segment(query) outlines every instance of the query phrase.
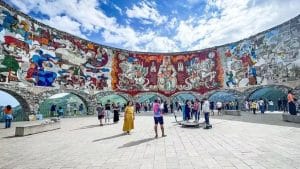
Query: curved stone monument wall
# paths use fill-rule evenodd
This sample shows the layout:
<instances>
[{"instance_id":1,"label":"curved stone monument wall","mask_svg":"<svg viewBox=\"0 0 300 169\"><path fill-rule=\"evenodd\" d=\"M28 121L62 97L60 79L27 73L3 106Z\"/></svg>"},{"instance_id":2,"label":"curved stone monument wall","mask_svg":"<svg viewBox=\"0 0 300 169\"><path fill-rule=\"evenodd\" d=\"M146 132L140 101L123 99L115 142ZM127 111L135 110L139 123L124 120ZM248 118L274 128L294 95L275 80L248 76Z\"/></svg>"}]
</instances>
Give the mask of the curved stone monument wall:
<instances>
[{"instance_id":1,"label":"curved stone monument wall","mask_svg":"<svg viewBox=\"0 0 300 169\"><path fill-rule=\"evenodd\" d=\"M38 86L48 88L94 91L112 91L124 93L133 96L143 92L157 92L166 96L171 96L178 92L210 93L218 89L240 89L246 87L261 85L281 84L293 88L300 84L300 15L276 27L243 40L217 47L196 51L173 53L150 53L129 51L105 46L81 39L49 27L34 20L22 13L15 10L1 1L0 6L0 82L14 84L24 87Z\"/></svg>"}]
</instances>

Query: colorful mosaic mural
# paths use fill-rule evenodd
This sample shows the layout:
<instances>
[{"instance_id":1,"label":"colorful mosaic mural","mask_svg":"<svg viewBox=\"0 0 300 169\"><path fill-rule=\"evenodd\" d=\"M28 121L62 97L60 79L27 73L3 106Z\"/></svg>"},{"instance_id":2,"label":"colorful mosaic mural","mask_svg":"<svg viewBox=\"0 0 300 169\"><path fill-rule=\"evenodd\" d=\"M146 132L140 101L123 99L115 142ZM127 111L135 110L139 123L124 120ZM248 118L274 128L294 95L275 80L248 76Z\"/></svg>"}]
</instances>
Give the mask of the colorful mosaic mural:
<instances>
[{"instance_id":1,"label":"colorful mosaic mural","mask_svg":"<svg viewBox=\"0 0 300 169\"><path fill-rule=\"evenodd\" d=\"M192 52L162 54L133 52L107 47L90 42L46 26L13 9L1 2L0 11L0 83L17 83L23 86L36 86L85 90L112 91L124 92L133 95L143 92L158 92L166 96L170 96L179 91L191 91L202 93L221 88L232 88L290 82L297 82L300 78L300 16L293 19L279 26L244 40L219 47Z\"/></svg>"}]
</instances>

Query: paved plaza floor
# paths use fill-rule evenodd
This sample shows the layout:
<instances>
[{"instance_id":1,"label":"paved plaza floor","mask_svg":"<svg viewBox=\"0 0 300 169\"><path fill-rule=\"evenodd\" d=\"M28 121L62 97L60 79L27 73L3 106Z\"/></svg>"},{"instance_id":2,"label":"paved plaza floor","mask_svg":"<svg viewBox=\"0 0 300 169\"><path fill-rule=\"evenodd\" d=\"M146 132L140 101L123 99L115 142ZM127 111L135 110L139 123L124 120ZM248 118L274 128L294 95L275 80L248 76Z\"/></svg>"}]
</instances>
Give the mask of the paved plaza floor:
<instances>
[{"instance_id":1,"label":"paved plaza floor","mask_svg":"<svg viewBox=\"0 0 300 169\"><path fill-rule=\"evenodd\" d=\"M173 116L169 115L165 116L165 124L167 137L154 139L153 124L153 120L151 116L143 114L137 116L135 122L135 128L131 135L123 135L122 131L123 119L117 124L108 125L99 127L97 117L70 118L62 119L62 128L58 130L22 137L13 137L14 133L14 128L10 129L2 129L3 122L0 131L0 169L33 169L37 168L58 169L189 169L222 168L251 168L255 169L262 168L268 168L272 169L281 168L287 169L300 168L300 124L282 122L280 114L253 115L244 113L240 117L226 116L212 117L211 121L213 128L209 130L205 130L201 128L183 128L175 123ZM14 127L29 122L13 123Z\"/></svg>"}]
</instances>

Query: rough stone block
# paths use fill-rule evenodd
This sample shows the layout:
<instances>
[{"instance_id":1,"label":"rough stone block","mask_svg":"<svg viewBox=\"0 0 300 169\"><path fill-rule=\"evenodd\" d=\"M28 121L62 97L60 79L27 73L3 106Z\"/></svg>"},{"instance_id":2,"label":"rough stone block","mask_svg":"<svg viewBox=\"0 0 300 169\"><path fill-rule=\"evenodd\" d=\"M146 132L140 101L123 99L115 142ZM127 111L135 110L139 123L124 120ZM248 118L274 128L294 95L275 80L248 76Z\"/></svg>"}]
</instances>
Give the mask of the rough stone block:
<instances>
[{"instance_id":1,"label":"rough stone block","mask_svg":"<svg viewBox=\"0 0 300 169\"><path fill-rule=\"evenodd\" d=\"M292 122L296 123L300 123L300 116L296 115L284 114L282 114L282 117L283 121Z\"/></svg>"},{"instance_id":2,"label":"rough stone block","mask_svg":"<svg viewBox=\"0 0 300 169\"><path fill-rule=\"evenodd\" d=\"M61 128L60 123L60 121L57 121L59 122L55 122L46 124L39 124L29 125L25 125L21 127L16 127L15 134L15 136L23 136L30 135L43 132L59 129Z\"/></svg>"}]
</instances>

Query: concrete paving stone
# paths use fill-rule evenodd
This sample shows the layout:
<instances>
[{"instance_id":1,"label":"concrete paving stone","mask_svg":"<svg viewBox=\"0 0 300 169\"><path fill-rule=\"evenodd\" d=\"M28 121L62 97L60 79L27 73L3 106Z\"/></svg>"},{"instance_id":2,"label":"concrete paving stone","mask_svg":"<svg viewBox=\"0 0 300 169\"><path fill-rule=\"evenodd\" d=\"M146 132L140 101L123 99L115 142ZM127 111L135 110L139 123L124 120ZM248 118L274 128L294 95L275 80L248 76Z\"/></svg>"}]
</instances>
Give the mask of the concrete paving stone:
<instances>
[{"instance_id":1,"label":"concrete paving stone","mask_svg":"<svg viewBox=\"0 0 300 169\"><path fill-rule=\"evenodd\" d=\"M0 160L0 169L11 169L48 168L46 169L65 168L83 169L90 168L107 168L111 169L120 168L136 169L145 168L157 168L160 164L163 169L178 168L242 168L300 168L300 124L292 124L282 121L279 116L268 115L268 118L259 118L252 115L243 113L241 117L225 116L215 116L210 118L214 128L210 130L182 128L178 125L174 125L174 118L171 116L164 117L167 137L163 138L153 139L153 120L151 116L143 115L136 116L135 127L131 135L122 135L122 118L120 123L109 125L102 127L89 127L98 124L97 117L92 117L74 118L62 119L62 128L58 130L38 134L25 137L11 137L14 133L14 129L4 130L0 129L0 143L1 147ZM12 125L19 126L33 122L19 122Z\"/></svg>"}]
</instances>

